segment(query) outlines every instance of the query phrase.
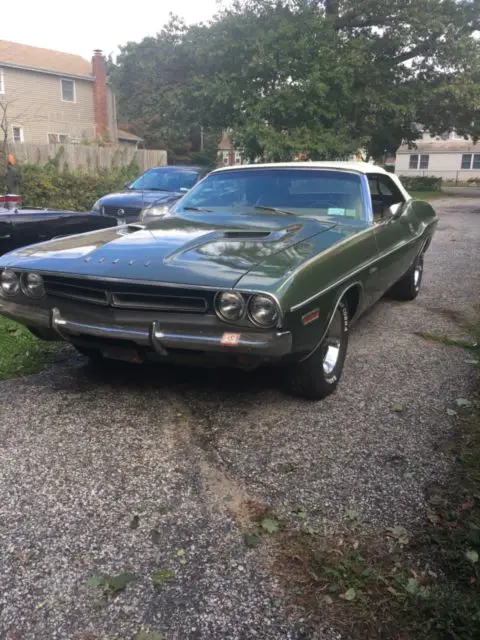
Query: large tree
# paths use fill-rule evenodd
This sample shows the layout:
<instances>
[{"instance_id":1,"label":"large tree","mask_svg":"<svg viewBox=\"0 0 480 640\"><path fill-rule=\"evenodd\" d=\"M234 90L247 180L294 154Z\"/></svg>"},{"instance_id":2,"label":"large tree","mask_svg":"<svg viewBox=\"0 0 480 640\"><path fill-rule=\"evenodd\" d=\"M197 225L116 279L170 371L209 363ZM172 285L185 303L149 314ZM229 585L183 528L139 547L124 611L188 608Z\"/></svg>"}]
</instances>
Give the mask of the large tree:
<instances>
[{"instance_id":1,"label":"large tree","mask_svg":"<svg viewBox=\"0 0 480 640\"><path fill-rule=\"evenodd\" d=\"M454 127L463 134L479 136L479 41L471 36L480 26L480 0L391 0L386 4L375 0L327 0L315 2L304 0L239 0L226 6L210 24L190 27L174 19L155 37L124 47L113 76L120 94L120 113L140 125L142 134L171 145L189 145L201 125L212 131L227 127L251 157L261 156L273 160L288 159L297 151L307 151L312 158L343 157L364 146L376 159L396 150L402 140L415 141L419 124L436 133Z\"/></svg>"}]
</instances>

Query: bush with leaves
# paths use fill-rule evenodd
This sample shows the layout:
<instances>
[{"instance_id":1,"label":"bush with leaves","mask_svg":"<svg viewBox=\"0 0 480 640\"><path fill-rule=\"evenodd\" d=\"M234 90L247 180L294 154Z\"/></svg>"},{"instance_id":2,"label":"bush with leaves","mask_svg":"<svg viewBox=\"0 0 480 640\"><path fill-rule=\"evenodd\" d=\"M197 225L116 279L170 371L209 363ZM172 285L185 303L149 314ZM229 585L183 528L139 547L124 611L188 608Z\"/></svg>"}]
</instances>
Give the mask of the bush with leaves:
<instances>
[{"instance_id":1,"label":"bush with leaves","mask_svg":"<svg viewBox=\"0 0 480 640\"><path fill-rule=\"evenodd\" d=\"M403 186L409 191L425 192L430 191L436 191L440 192L442 189L442 179L434 176L400 176Z\"/></svg>"},{"instance_id":2,"label":"bush with leaves","mask_svg":"<svg viewBox=\"0 0 480 640\"><path fill-rule=\"evenodd\" d=\"M21 183L20 191L24 206L57 208L79 211L86 211L90 210L95 201L106 194L122 189L125 182L130 182L140 174L140 168L134 163L125 166L113 168L109 170L101 169L93 175L84 172L65 169L61 170L56 162L53 160L43 166L35 165L20 165ZM5 191L5 185L0 185L0 190Z\"/></svg>"}]
</instances>

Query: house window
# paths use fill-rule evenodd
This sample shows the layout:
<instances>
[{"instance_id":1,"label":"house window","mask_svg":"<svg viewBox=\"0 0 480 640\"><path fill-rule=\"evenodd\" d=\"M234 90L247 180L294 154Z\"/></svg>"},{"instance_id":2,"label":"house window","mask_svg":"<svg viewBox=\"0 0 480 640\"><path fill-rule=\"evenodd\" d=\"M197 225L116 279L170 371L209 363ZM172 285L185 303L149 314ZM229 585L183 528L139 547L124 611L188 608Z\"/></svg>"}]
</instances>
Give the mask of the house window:
<instances>
[{"instance_id":1,"label":"house window","mask_svg":"<svg viewBox=\"0 0 480 640\"><path fill-rule=\"evenodd\" d=\"M411 154L409 161L409 169L428 169L429 163L429 154L423 154L421 155L417 154Z\"/></svg>"},{"instance_id":2,"label":"house window","mask_svg":"<svg viewBox=\"0 0 480 640\"><path fill-rule=\"evenodd\" d=\"M23 128L19 126L12 126L12 134L13 142L16 143L23 143L24 141Z\"/></svg>"},{"instance_id":3,"label":"house window","mask_svg":"<svg viewBox=\"0 0 480 640\"><path fill-rule=\"evenodd\" d=\"M420 155L420 159L419 168L422 169L428 169L429 163L429 155Z\"/></svg>"},{"instance_id":4,"label":"house window","mask_svg":"<svg viewBox=\"0 0 480 640\"><path fill-rule=\"evenodd\" d=\"M62 100L68 102L75 102L75 81L68 79L61 79L61 88Z\"/></svg>"},{"instance_id":5,"label":"house window","mask_svg":"<svg viewBox=\"0 0 480 640\"><path fill-rule=\"evenodd\" d=\"M474 169L475 170L480 170L480 154L462 154L461 165L461 169L466 170Z\"/></svg>"},{"instance_id":6,"label":"house window","mask_svg":"<svg viewBox=\"0 0 480 640\"><path fill-rule=\"evenodd\" d=\"M61 144L65 144L69 143L69 135L67 134L49 133L48 136L48 143L51 144L55 144L59 143Z\"/></svg>"},{"instance_id":7,"label":"house window","mask_svg":"<svg viewBox=\"0 0 480 640\"><path fill-rule=\"evenodd\" d=\"M0 94L6 93L5 92L4 73L4 72L2 68L0 68Z\"/></svg>"}]
</instances>

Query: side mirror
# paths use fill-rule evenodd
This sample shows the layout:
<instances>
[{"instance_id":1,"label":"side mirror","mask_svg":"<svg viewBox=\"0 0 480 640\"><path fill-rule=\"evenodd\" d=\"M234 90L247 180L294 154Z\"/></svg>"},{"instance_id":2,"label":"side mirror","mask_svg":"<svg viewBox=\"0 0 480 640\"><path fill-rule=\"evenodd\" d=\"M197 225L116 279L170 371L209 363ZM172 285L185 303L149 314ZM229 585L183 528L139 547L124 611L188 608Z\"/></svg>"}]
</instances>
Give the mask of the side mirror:
<instances>
[{"instance_id":1,"label":"side mirror","mask_svg":"<svg viewBox=\"0 0 480 640\"><path fill-rule=\"evenodd\" d=\"M124 188L127 189L129 189L131 183L127 182L124 183Z\"/></svg>"},{"instance_id":2,"label":"side mirror","mask_svg":"<svg viewBox=\"0 0 480 640\"><path fill-rule=\"evenodd\" d=\"M399 218L402 214L403 210L402 203L396 203L391 205L386 209L384 217L388 220L395 220Z\"/></svg>"}]
</instances>

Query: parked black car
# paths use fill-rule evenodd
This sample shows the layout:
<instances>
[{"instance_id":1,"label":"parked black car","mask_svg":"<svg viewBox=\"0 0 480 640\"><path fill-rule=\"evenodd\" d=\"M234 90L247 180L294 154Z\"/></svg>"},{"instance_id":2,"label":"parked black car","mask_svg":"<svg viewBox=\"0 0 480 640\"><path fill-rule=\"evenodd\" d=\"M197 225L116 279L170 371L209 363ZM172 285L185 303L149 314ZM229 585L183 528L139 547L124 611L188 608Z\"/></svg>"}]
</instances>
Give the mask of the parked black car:
<instances>
[{"instance_id":1,"label":"parked black car","mask_svg":"<svg viewBox=\"0 0 480 640\"><path fill-rule=\"evenodd\" d=\"M12 209L0 206L0 255L21 247L59 237L92 231L117 225L116 217L103 216L90 213L80 213L72 211L36 208L18 208Z\"/></svg>"},{"instance_id":2,"label":"parked black car","mask_svg":"<svg viewBox=\"0 0 480 640\"><path fill-rule=\"evenodd\" d=\"M132 183L125 185L125 190L118 193L109 194L99 199L92 207L92 212L115 217L122 223L128 223L163 215L177 201L211 170L207 167L195 166L172 166L168 165L149 169Z\"/></svg>"}]
</instances>

